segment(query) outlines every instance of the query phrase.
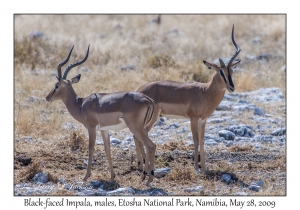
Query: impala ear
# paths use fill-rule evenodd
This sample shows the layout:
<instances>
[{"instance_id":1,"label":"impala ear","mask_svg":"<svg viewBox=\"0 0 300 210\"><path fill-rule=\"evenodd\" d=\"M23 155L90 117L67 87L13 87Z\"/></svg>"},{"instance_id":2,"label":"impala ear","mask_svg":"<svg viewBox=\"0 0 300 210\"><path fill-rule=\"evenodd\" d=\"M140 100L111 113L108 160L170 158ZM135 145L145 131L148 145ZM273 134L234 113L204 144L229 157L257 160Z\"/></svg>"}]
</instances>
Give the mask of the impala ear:
<instances>
[{"instance_id":1,"label":"impala ear","mask_svg":"<svg viewBox=\"0 0 300 210\"><path fill-rule=\"evenodd\" d=\"M71 84L79 82L81 75L82 74L78 74L78 75L74 77L70 80Z\"/></svg>"},{"instance_id":2,"label":"impala ear","mask_svg":"<svg viewBox=\"0 0 300 210\"><path fill-rule=\"evenodd\" d=\"M203 62L208 68L209 69L215 69L213 70L219 71L219 68L221 68L217 65L212 63L206 62L208 61L203 60Z\"/></svg>"},{"instance_id":3,"label":"impala ear","mask_svg":"<svg viewBox=\"0 0 300 210\"><path fill-rule=\"evenodd\" d=\"M240 60L232 62L232 65L231 63L230 68L234 68L238 66L237 65L242 61Z\"/></svg>"}]
</instances>

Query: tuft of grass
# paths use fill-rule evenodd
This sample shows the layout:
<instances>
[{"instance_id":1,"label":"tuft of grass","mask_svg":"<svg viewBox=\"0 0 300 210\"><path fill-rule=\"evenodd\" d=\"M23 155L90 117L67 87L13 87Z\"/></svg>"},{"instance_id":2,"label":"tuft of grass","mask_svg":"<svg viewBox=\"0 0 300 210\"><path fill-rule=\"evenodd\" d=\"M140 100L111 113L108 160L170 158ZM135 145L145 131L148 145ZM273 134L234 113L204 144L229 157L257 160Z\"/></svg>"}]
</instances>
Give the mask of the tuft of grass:
<instances>
[{"instance_id":1,"label":"tuft of grass","mask_svg":"<svg viewBox=\"0 0 300 210\"><path fill-rule=\"evenodd\" d=\"M166 179L170 181L182 181L191 180L193 179L195 175L195 171L193 167L188 166L181 168L183 167L178 167L173 168L171 172L167 175Z\"/></svg>"},{"instance_id":2,"label":"tuft of grass","mask_svg":"<svg viewBox=\"0 0 300 210\"><path fill-rule=\"evenodd\" d=\"M175 62L170 56L166 55L155 55L155 56L147 58L147 62L149 66L150 67L155 69L161 67L169 67L176 68L178 66Z\"/></svg>"},{"instance_id":3,"label":"tuft of grass","mask_svg":"<svg viewBox=\"0 0 300 210\"><path fill-rule=\"evenodd\" d=\"M31 181L35 174L36 174L42 171L42 169L41 165L39 161L35 161L33 162L27 166L25 170L20 173L19 176L22 178L19 180L26 181Z\"/></svg>"},{"instance_id":4,"label":"tuft of grass","mask_svg":"<svg viewBox=\"0 0 300 210\"><path fill-rule=\"evenodd\" d=\"M66 145L70 147L72 151L79 150L83 152L86 151L87 147L87 143L88 141L83 133L78 131L72 131L74 132L70 133L69 138L66 142Z\"/></svg>"}]
</instances>

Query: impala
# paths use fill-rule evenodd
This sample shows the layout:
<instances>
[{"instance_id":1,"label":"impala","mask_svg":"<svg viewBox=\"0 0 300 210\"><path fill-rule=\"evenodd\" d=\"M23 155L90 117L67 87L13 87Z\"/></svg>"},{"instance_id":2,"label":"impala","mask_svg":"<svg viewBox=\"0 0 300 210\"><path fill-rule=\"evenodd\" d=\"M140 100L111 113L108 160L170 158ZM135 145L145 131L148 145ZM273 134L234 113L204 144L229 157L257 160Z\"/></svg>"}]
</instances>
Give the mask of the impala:
<instances>
[{"instance_id":1,"label":"impala","mask_svg":"<svg viewBox=\"0 0 300 210\"><path fill-rule=\"evenodd\" d=\"M209 83L189 82L161 81L149 83L137 89L137 91L146 95L153 99L155 103L155 107L152 120L147 127L148 131L149 131L161 115L162 116L173 118L186 118L190 119L190 124L193 137L195 153L194 154L194 166L198 174L200 171L198 164L198 153L199 141L200 143L200 152L201 168L206 171L204 155L204 132L207 118L210 116L223 99L226 89L230 92L233 92L235 88L232 79L233 68L239 64L240 60L234 61L241 50L234 40L234 26L233 24L232 33L232 41L236 49L236 51L226 66L222 59L219 59L220 65L216 65L207 61L203 61L206 66L210 69L214 69L216 71L212 79ZM143 148L140 142L135 140L136 148L139 152L137 150L138 160L141 159L140 155L145 156Z\"/></svg>"},{"instance_id":2,"label":"impala","mask_svg":"<svg viewBox=\"0 0 300 210\"><path fill-rule=\"evenodd\" d=\"M53 88L46 98L47 101L51 102L57 100L62 100L71 115L78 121L83 124L88 131L89 137L89 155L87 171L83 180L85 181L91 176L91 165L96 137L96 131L100 129L104 142L105 152L108 160L111 174L111 180L113 180L115 176L114 170L112 166L110 147L110 141L109 130L119 130L128 127L140 144L146 147L146 162L151 164L145 164L144 171L142 177L144 180L149 168L149 178L146 184L148 186L153 179L154 160L156 145L152 142L148 136L147 127L151 121L153 116L154 106L153 100L147 96L139 92L126 92L104 93L94 93L84 98L79 98L73 89L72 84L79 82L81 75L78 75L69 80L66 79L68 74L71 69L83 63L87 60L89 52L89 46L87 52L87 53L84 59L76 63L69 65L62 76L61 71L61 67L68 62L74 46L73 45L66 60L59 64L57 68L58 75L57 78L58 82L56 82Z\"/></svg>"}]
</instances>

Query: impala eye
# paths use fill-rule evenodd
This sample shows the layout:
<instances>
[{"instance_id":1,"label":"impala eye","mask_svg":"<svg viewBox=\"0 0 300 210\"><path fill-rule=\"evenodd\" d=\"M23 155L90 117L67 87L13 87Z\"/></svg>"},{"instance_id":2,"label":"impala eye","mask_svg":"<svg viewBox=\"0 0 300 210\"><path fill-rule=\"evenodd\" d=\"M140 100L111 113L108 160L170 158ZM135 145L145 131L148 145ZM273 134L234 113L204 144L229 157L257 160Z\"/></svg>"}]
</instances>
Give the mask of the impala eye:
<instances>
[{"instance_id":1,"label":"impala eye","mask_svg":"<svg viewBox=\"0 0 300 210\"><path fill-rule=\"evenodd\" d=\"M55 85L55 89L58 89L58 85Z\"/></svg>"}]
</instances>

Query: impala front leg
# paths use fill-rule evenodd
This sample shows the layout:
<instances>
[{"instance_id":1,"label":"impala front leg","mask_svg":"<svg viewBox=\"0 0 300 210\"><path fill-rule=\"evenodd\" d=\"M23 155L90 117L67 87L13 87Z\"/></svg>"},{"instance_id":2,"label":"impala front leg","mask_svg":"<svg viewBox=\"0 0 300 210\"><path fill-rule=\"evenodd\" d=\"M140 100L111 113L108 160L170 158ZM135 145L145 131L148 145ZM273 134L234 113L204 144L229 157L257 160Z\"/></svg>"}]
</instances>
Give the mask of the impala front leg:
<instances>
[{"instance_id":1,"label":"impala front leg","mask_svg":"<svg viewBox=\"0 0 300 210\"><path fill-rule=\"evenodd\" d=\"M200 141L199 140L200 144L200 154L201 168L203 172L207 170L206 166L205 165L205 159L204 154L205 156L204 143L204 135L206 122L206 118L205 120L199 121L198 126L198 134Z\"/></svg>"},{"instance_id":2,"label":"impala front leg","mask_svg":"<svg viewBox=\"0 0 300 210\"><path fill-rule=\"evenodd\" d=\"M88 127L89 139L89 156L88 163L87 172L83 180L84 181L86 181L91 175L91 168L93 155L95 142L96 138L96 127Z\"/></svg>"},{"instance_id":3,"label":"impala front leg","mask_svg":"<svg viewBox=\"0 0 300 210\"><path fill-rule=\"evenodd\" d=\"M199 141L198 124L198 122L199 118L191 118L190 120L192 135L193 135L194 145L195 152L194 153L194 167L197 173L200 173L200 170L198 164L198 155Z\"/></svg>"},{"instance_id":4,"label":"impala front leg","mask_svg":"<svg viewBox=\"0 0 300 210\"><path fill-rule=\"evenodd\" d=\"M110 140L109 131L101 131L102 137L104 141L105 152L108 160L111 173L111 181L113 181L115 177L114 169L113 169L111 156L110 145Z\"/></svg>"}]
</instances>

